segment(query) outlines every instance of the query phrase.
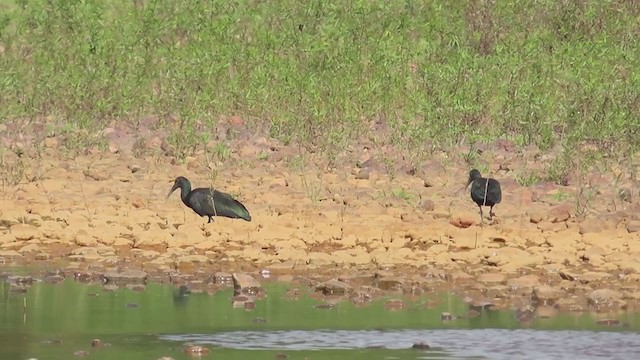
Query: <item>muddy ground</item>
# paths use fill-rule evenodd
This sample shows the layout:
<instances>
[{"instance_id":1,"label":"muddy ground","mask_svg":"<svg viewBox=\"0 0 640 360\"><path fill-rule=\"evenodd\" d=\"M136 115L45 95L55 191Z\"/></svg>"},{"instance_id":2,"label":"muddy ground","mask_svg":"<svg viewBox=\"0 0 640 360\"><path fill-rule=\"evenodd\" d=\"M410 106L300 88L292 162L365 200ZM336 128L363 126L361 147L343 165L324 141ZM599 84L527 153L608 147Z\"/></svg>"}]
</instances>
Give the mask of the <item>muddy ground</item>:
<instances>
[{"instance_id":1,"label":"muddy ground","mask_svg":"<svg viewBox=\"0 0 640 360\"><path fill-rule=\"evenodd\" d=\"M497 217L481 226L478 210L464 186L470 166L464 160L467 148L429 154L423 158L388 146L376 146L376 137L345 149L328 161L327 156L260 136L246 129L240 118L222 122L210 142L184 161L177 160L166 140L166 131L143 127L134 130L117 125L104 130L105 148L88 148L76 157L64 149L71 134L41 133L32 125L4 123L0 137L4 148L0 205L0 265L39 265L62 270L61 274L87 279L104 272L142 270L152 279L203 285L223 273L246 273L258 278L268 273L270 278L295 280L318 289L318 294L343 293L353 301L365 302L379 294L420 294L450 288L477 306L491 305L501 308L539 308L545 311L636 310L640 304L640 239L635 174L614 163L584 177L569 174L562 185L541 181L522 187L517 180L545 167L554 157L553 151L545 153L531 147L519 151L508 140L486 145L473 157L502 183L503 201L494 209ZM237 197L250 210L252 222L217 217L211 225L181 204L178 191L164 199L176 176L188 177L196 188L212 185Z\"/></svg>"}]
</instances>

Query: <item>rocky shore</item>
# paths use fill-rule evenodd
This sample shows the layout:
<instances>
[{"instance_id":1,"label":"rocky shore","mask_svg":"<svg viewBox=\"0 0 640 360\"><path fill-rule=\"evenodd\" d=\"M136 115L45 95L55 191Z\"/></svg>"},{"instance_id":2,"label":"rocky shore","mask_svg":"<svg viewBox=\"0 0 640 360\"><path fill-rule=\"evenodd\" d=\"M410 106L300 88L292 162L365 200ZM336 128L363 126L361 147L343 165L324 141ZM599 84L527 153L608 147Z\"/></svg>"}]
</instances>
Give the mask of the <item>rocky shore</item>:
<instances>
[{"instance_id":1,"label":"rocky shore","mask_svg":"<svg viewBox=\"0 0 640 360\"><path fill-rule=\"evenodd\" d=\"M18 265L48 269L44 275L96 281L130 276L138 282L165 281L211 290L234 273L296 281L315 289L320 296L338 295L360 303L382 294L416 295L449 289L465 297L472 306L489 306L545 312L636 310L640 303L640 224L634 175L614 164L601 171L568 177L563 185L540 181L521 186L523 174L542 168L555 155L532 148L517 150L509 141L499 141L478 152L478 162L485 165L484 172L502 181L503 202L494 208L497 217L481 226L477 209L464 186L470 165L453 152L436 152L418 160L406 151L384 146L377 148L367 142L344 149L330 162L322 155L251 134L239 121L222 124L216 139L180 162L172 154L162 133L138 132L115 126L104 131L105 148L88 148L80 156L65 154L62 136L28 138L9 125L3 125L3 155L2 192L0 198L0 269ZM235 196L245 204L253 217L251 222L219 218L209 225L181 203L177 194L164 199L176 176L186 175L196 187L212 185ZM231 139L224 135L235 126L238 134ZM228 150L221 156L220 143Z\"/></svg>"}]
</instances>

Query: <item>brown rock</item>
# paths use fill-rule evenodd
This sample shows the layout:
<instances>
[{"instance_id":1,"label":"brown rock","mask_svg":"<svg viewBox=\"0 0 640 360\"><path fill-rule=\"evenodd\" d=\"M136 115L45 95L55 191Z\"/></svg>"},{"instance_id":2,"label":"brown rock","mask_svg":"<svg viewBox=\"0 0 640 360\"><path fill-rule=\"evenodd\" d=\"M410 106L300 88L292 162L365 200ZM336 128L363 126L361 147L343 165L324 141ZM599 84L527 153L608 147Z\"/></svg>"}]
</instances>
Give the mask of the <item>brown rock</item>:
<instances>
[{"instance_id":1,"label":"brown rock","mask_svg":"<svg viewBox=\"0 0 640 360\"><path fill-rule=\"evenodd\" d=\"M14 250L0 250L0 258L19 258L23 256L18 252Z\"/></svg>"},{"instance_id":2,"label":"brown rock","mask_svg":"<svg viewBox=\"0 0 640 360\"><path fill-rule=\"evenodd\" d=\"M48 220L42 222L40 227L38 228L42 235L47 238L51 239L58 238L60 237L60 233L63 229L61 223L56 221Z\"/></svg>"},{"instance_id":3,"label":"brown rock","mask_svg":"<svg viewBox=\"0 0 640 360\"><path fill-rule=\"evenodd\" d=\"M630 233L640 232L640 220L630 220L627 226L627 231Z\"/></svg>"},{"instance_id":4,"label":"brown rock","mask_svg":"<svg viewBox=\"0 0 640 360\"><path fill-rule=\"evenodd\" d=\"M384 277L377 278L375 281L378 288L385 291L390 290L398 289L402 288L403 284L403 283L402 279L397 277L391 276L382 276Z\"/></svg>"},{"instance_id":5,"label":"brown rock","mask_svg":"<svg viewBox=\"0 0 640 360\"><path fill-rule=\"evenodd\" d=\"M98 244L98 242L93 236L89 235L87 231L83 229L80 229L76 234L74 239L76 244L82 246L94 246Z\"/></svg>"},{"instance_id":6,"label":"brown rock","mask_svg":"<svg viewBox=\"0 0 640 360\"><path fill-rule=\"evenodd\" d=\"M537 228L543 231L544 232L559 232L567 229L567 226L565 222L555 222L543 221L537 224Z\"/></svg>"},{"instance_id":7,"label":"brown rock","mask_svg":"<svg viewBox=\"0 0 640 360\"><path fill-rule=\"evenodd\" d=\"M544 212L540 210L528 210L527 213L530 219L530 222L536 224L540 223L545 217L546 217Z\"/></svg>"},{"instance_id":8,"label":"brown rock","mask_svg":"<svg viewBox=\"0 0 640 360\"><path fill-rule=\"evenodd\" d=\"M588 304L593 307L595 307L597 311L606 311L622 307L626 307L626 302L622 300L622 295L620 292L610 289L598 289L593 291L587 295Z\"/></svg>"},{"instance_id":9,"label":"brown rock","mask_svg":"<svg viewBox=\"0 0 640 360\"><path fill-rule=\"evenodd\" d=\"M135 247L158 246L164 246L171 243L171 234L167 231L165 231L158 229L146 231L142 230L134 232L134 243Z\"/></svg>"},{"instance_id":10,"label":"brown rock","mask_svg":"<svg viewBox=\"0 0 640 360\"><path fill-rule=\"evenodd\" d=\"M329 254L322 252L310 252L308 255L308 260L309 264L311 264L319 266L328 265L334 263L334 258Z\"/></svg>"},{"instance_id":11,"label":"brown rock","mask_svg":"<svg viewBox=\"0 0 640 360\"><path fill-rule=\"evenodd\" d=\"M564 311L581 311L583 310L582 306L578 305L577 303L577 299L574 297L569 297L565 298L562 298L557 300L555 304L555 305L559 310Z\"/></svg>"},{"instance_id":12,"label":"brown rock","mask_svg":"<svg viewBox=\"0 0 640 360\"><path fill-rule=\"evenodd\" d=\"M458 228L467 228L475 224L476 220L473 219L476 218L469 215L467 216L457 216L452 218L449 222L452 225Z\"/></svg>"},{"instance_id":13,"label":"brown rock","mask_svg":"<svg viewBox=\"0 0 640 360\"><path fill-rule=\"evenodd\" d=\"M568 204L562 204L554 207L550 209L549 213L547 214L546 219L553 223L563 222L567 220L571 217L572 205Z\"/></svg>"},{"instance_id":14,"label":"brown rock","mask_svg":"<svg viewBox=\"0 0 640 360\"><path fill-rule=\"evenodd\" d=\"M479 239L477 235L471 232L458 232L460 233L451 234L452 240L453 245L460 249L474 249L478 247L478 243ZM445 253L449 249L446 245L444 251L440 251L439 253ZM443 249L436 248L434 251Z\"/></svg>"},{"instance_id":15,"label":"brown rock","mask_svg":"<svg viewBox=\"0 0 640 360\"><path fill-rule=\"evenodd\" d=\"M187 169L191 171L196 171L199 169L203 168L203 166L202 162L197 159L192 159L194 160L188 161L187 165Z\"/></svg>"},{"instance_id":16,"label":"brown rock","mask_svg":"<svg viewBox=\"0 0 640 360\"><path fill-rule=\"evenodd\" d=\"M584 254L583 255L584 259L589 260L594 257L601 257L607 255L608 255L608 251L604 250L601 246L594 245L585 250Z\"/></svg>"},{"instance_id":17,"label":"brown rock","mask_svg":"<svg viewBox=\"0 0 640 360\"><path fill-rule=\"evenodd\" d=\"M570 281L574 281L579 278L579 275L570 271L566 270L560 270L559 273L562 279L568 280Z\"/></svg>"},{"instance_id":18,"label":"brown rock","mask_svg":"<svg viewBox=\"0 0 640 360\"><path fill-rule=\"evenodd\" d=\"M195 244L194 247L195 248L199 250L203 250L212 249L218 246L219 242L217 242L213 240L205 240L201 242Z\"/></svg>"},{"instance_id":19,"label":"brown rock","mask_svg":"<svg viewBox=\"0 0 640 360\"><path fill-rule=\"evenodd\" d=\"M186 255L178 256L176 260L176 263L181 264L185 264L198 263L205 264L209 262L209 258L205 255L194 254L190 255Z\"/></svg>"},{"instance_id":20,"label":"brown rock","mask_svg":"<svg viewBox=\"0 0 640 360\"><path fill-rule=\"evenodd\" d=\"M496 266L507 267L511 269L516 269L538 263L540 259L539 255L535 255L516 247L508 246L500 248L491 251L491 253L485 255L482 263L492 266Z\"/></svg>"},{"instance_id":21,"label":"brown rock","mask_svg":"<svg viewBox=\"0 0 640 360\"><path fill-rule=\"evenodd\" d=\"M10 231L16 240L23 241L30 240L35 238L39 235L38 228L32 225L28 224L15 224L10 227Z\"/></svg>"},{"instance_id":22,"label":"brown rock","mask_svg":"<svg viewBox=\"0 0 640 360\"><path fill-rule=\"evenodd\" d=\"M340 281L336 279L333 279L326 282L316 286L316 291L320 291L325 295L338 295L342 296L352 291L352 287L347 283Z\"/></svg>"},{"instance_id":23,"label":"brown rock","mask_svg":"<svg viewBox=\"0 0 640 360\"><path fill-rule=\"evenodd\" d=\"M129 239L121 237L118 237L113 240L113 243L108 243L110 242L105 239L101 239L100 242L106 245L109 245L119 247L124 246L129 247L133 247L134 243L135 242L130 239Z\"/></svg>"},{"instance_id":24,"label":"brown rock","mask_svg":"<svg viewBox=\"0 0 640 360\"><path fill-rule=\"evenodd\" d=\"M483 273L485 274L480 274L477 278L477 282L481 283L490 284L503 283L506 279L506 275L505 275L501 273Z\"/></svg>"},{"instance_id":25,"label":"brown rock","mask_svg":"<svg viewBox=\"0 0 640 360\"><path fill-rule=\"evenodd\" d=\"M237 295L249 295L253 296L263 291L262 286L255 278L247 274L233 273L232 278L234 286L234 293Z\"/></svg>"},{"instance_id":26,"label":"brown rock","mask_svg":"<svg viewBox=\"0 0 640 360\"><path fill-rule=\"evenodd\" d=\"M537 275L531 275L525 275L517 278L509 279L507 282L507 286L512 289L533 288L540 285L539 278Z\"/></svg>"},{"instance_id":27,"label":"brown rock","mask_svg":"<svg viewBox=\"0 0 640 360\"><path fill-rule=\"evenodd\" d=\"M136 164L130 164L126 167L132 172L130 173L135 173L141 170L143 168L140 165Z\"/></svg>"},{"instance_id":28,"label":"brown rock","mask_svg":"<svg viewBox=\"0 0 640 360\"><path fill-rule=\"evenodd\" d=\"M294 261L290 260L290 261L279 262L279 261L269 265L265 268L269 273L285 275L283 274L291 274L292 270L296 267L297 263L298 262Z\"/></svg>"},{"instance_id":29,"label":"brown rock","mask_svg":"<svg viewBox=\"0 0 640 360\"><path fill-rule=\"evenodd\" d=\"M60 144L59 140L56 138L52 137L48 137L44 139L44 146L48 148L58 148Z\"/></svg>"},{"instance_id":30,"label":"brown rock","mask_svg":"<svg viewBox=\"0 0 640 360\"><path fill-rule=\"evenodd\" d=\"M206 240L201 227L203 225L199 223L192 223L190 222L187 224L179 226L178 231L174 235L174 240L171 241L175 242L177 241L181 244L177 246L191 245L199 243Z\"/></svg>"},{"instance_id":31,"label":"brown rock","mask_svg":"<svg viewBox=\"0 0 640 360\"><path fill-rule=\"evenodd\" d=\"M106 283L125 284L145 284L148 277L148 275L145 271L130 269L120 271L108 271L103 274L103 279L104 277Z\"/></svg>"},{"instance_id":32,"label":"brown rock","mask_svg":"<svg viewBox=\"0 0 640 360\"><path fill-rule=\"evenodd\" d=\"M473 276L463 271L456 271L451 274L451 278L452 280L461 282L468 281L473 279Z\"/></svg>"},{"instance_id":33,"label":"brown rock","mask_svg":"<svg viewBox=\"0 0 640 360\"><path fill-rule=\"evenodd\" d=\"M36 252L40 252L40 246L39 246L36 244L31 243L24 246L19 249L18 252L22 254L26 254Z\"/></svg>"},{"instance_id":34,"label":"brown rock","mask_svg":"<svg viewBox=\"0 0 640 360\"><path fill-rule=\"evenodd\" d=\"M109 179L109 175L106 171L94 169L86 169L82 171L85 176L97 181L103 181Z\"/></svg>"},{"instance_id":35,"label":"brown rock","mask_svg":"<svg viewBox=\"0 0 640 360\"><path fill-rule=\"evenodd\" d=\"M47 253L39 253L35 255L35 260L42 261L50 260L51 259L51 255Z\"/></svg>"},{"instance_id":36,"label":"brown rock","mask_svg":"<svg viewBox=\"0 0 640 360\"><path fill-rule=\"evenodd\" d=\"M579 226L579 234L600 233L610 229L607 223L591 220L587 220L589 221L582 222Z\"/></svg>"},{"instance_id":37,"label":"brown rock","mask_svg":"<svg viewBox=\"0 0 640 360\"><path fill-rule=\"evenodd\" d=\"M540 286L534 287L532 294L532 300L535 304L539 305L543 305L552 306L561 298L565 297L565 292L560 289L556 287L552 287L547 285Z\"/></svg>"},{"instance_id":38,"label":"brown rock","mask_svg":"<svg viewBox=\"0 0 640 360\"><path fill-rule=\"evenodd\" d=\"M579 277L579 282L583 284L587 284L593 282L602 281L611 277L611 275L607 273L601 272L586 272Z\"/></svg>"},{"instance_id":39,"label":"brown rock","mask_svg":"<svg viewBox=\"0 0 640 360\"><path fill-rule=\"evenodd\" d=\"M286 261L293 261L306 262L308 257L308 256L305 250L293 247L284 247L279 249L276 256L279 260ZM260 259L265 257L265 254L261 251L258 250L258 252L254 257L253 251L258 249L250 249L246 248L243 252L243 257L251 259Z\"/></svg>"},{"instance_id":40,"label":"brown rock","mask_svg":"<svg viewBox=\"0 0 640 360\"><path fill-rule=\"evenodd\" d=\"M370 178L371 170L367 168L368 169L363 169L365 168L361 169L355 174L355 179L362 180L366 180Z\"/></svg>"},{"instance_id":41,"label":"brown rock","mask_svg":"<svg viewBox=\"0 0 640 360\"><path fill-rule=\"evenodd\" d=\"M435 209L435 205L433 201L429 199L423 199L418 206L418 208L423 210L424 211L428 211L426 212L432 211Z\"/></svg>"},{"instance_id":42,"label":"brown rock","mask_svg":"<svg viewBox=\"0 0 640 360\"><path fill-rule=\"evenodd\" d=\"M535 308L535 313L538 318L551 318L557 315L558 311L555 307L549 306L539 306Z\"/></svg>"}]
</instances>

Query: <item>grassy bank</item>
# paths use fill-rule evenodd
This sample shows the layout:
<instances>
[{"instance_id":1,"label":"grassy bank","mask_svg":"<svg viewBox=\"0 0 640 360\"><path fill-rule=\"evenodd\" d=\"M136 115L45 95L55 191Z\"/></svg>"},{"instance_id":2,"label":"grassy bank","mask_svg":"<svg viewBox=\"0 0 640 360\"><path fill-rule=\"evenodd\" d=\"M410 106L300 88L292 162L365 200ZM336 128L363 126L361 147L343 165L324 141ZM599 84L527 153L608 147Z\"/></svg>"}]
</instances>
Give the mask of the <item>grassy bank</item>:
<instances>
[{"instance_id":1,"label":"grassy bank","mask_svg":"<svg viewBox=\"0 0 640 360\"><path fill-rule=\"evenodd\" d=\"M640 31L640 5L634 0L490 1L333 1L216 1L208 2L151 0L21 1L1 0L0 5L0 117L5 120L20 117L54 116L71 129L97 129L113 119L134 122L148 114L180 119L170 139L177 147L207 138L196 130L195 122L212 123L227 115L240 115L252 126L269 131L270 135L283 140L334 146L368 134L370 120L384 120L392 129L391 141L424 150L465 141L508 137L521 145L535 144L544 149L560 143L569 149L584 141L595 142L599 150L630 152L640 146L640 53L636 44Z\"/></svg>"}]
</instances>

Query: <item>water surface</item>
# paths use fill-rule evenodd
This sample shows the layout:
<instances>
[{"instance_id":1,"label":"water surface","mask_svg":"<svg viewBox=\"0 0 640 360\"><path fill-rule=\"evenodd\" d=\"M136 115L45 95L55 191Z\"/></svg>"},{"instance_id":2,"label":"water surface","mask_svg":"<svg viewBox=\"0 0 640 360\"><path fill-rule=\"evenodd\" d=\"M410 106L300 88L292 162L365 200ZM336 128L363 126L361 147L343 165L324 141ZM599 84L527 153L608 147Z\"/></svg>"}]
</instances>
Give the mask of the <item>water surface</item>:
<instances>
[{"instance_id":1,"label":"water surface","mask_svg":"<svg viewBox=\"0 0 640 360\"><path fill-rule=\"evenodd\" d=\"M467 305L455 296L444 294L425 297L398 311L386 310L382 300L361 308L346 301L331 309L315 308L320 302L304 295L297 300L286 300L285 293L289 285L278 283L265 283L267 297L256 301L256 308L250 311L231 307L232 289L224 290L211 295L201 294L180 295L177 288L171 285L149 284L141 291L126 289L104 291L101 285L87 285L68 280L58 284L35 283L24 293L15 292L5 281L0 283L0 359L71 359L76 351L86 350L90 359L156 359L162 356L184 359L191 358L182 351L185 343L198 343L211 349L210 359L274 359L280 352L290 359L515 359L605 359L640 358L639 315L625 314L616 317L627 326L613 327L598 325L594 316L587 314L563 314L551 319L534 319L525 329L516 319L513 311L484 311L477 317L446 321L441 320L442 312L464 315L469 311ZM410 349L415 342L424 342L432 346L428 351ZM112 345L99 348L90 347L94 337ZM426 307L427 301L436 306Z\"/></svg>"}]
</instances>

